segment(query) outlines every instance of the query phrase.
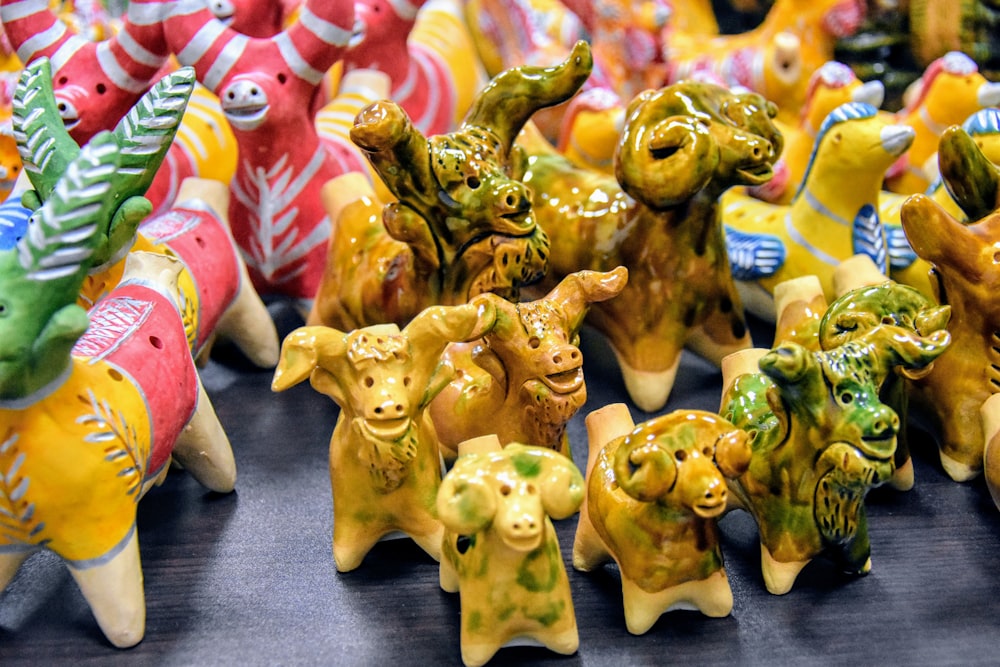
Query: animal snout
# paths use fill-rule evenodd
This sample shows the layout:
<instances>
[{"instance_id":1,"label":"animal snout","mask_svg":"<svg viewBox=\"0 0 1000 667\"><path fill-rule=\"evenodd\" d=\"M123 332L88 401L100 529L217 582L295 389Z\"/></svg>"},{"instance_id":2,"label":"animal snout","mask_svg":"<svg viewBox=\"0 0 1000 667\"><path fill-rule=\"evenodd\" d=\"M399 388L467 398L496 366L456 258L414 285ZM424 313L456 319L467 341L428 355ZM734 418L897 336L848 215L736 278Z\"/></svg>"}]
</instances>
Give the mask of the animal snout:
<instances>
[{"instance_id":1,"label":"animal snout","mask_svg":"<svg viewBox=\"0 0 1000 667\"><path fill-rule=\"evenodd\" d=\"M705 465L698 475L692 475L689 482L684 482L683 475L680 484L684 485L691 484L692 493L689 499L689 504L693 512L701 518L711 518L719 516L725 509L728 496L728 490L725 481L708 459L704 459Z\"/></svg>"},{"instance_id":2,"label":"animal snout","mask_svg":"<svg viewBox=\"0 0 1000 667\"><path fill-rule=\"evenodd\" d=\"M496 205L498 210L499 215L506 217L514 217L527 215L531 208L531 202L528 190L522 183L515 181L511 181L506 184L498 188Z\"/></svg>"},{"instance_id":3,"label":"animal snout","mask_svg":"<svg viewBox=\"0 0 1000 667\"><path fill-rule=\"evenodd\" d=\"M899 418L896 412L886 406L872 410L864 435L866 439L884 440L892 437L899 431Z\"/></svg>"},{"instance_id":4,"label":"animal snout","mask_svg":"<svg viewBox=\"0 0 1000 667\"><path fill-rule=\"evenodd\" d=\"M500 491L500 499L503 506L498 515L496 525L505 544L516 551L528 551L538 547L543 537L544 515L540 498L533 488L512 488L504 495L507 484Z\"/></svg>"},{"instance_id":5,"label":"animal snout","mask_svg":"<svg viewBox=\"0 0 1000 667\"><path fill-rule=\"evenodd\" d=\"M401 398L395 397L390 397L383 401L372 406L368 417L374 419L397 419L407 415L407 402Z\"/></svg>"}]
</instances>

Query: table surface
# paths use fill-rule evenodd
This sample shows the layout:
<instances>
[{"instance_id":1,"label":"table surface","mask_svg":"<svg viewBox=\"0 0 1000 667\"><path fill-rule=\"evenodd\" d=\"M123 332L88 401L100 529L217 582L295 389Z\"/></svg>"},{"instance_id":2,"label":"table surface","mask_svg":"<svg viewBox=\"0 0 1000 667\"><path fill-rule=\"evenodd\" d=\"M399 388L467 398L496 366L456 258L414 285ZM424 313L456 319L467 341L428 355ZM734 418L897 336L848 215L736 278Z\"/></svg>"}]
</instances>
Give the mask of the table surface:
<instances>
[{"instance_id":1,"label":"table surface","mask_svg":"<svg viewBox=\"0 0 1000 667\"><path fill-rule=\"evenodd\" d=\"M203 373L204 382L233 444L239 469L236 493L211 494L183 472L173 472L140 503L138 526L147 602L146 638L133 649L116 650L105 640L62 562L46 551L30 557L0 599L0 664L322 665L460 665L458 596L439 589L437 564L407 539L379 543L356 572L337 573L331 556L332 508L326 454L338 407L305 384L276 395L269 390L272 371L253 369L232 348L220 347ZM735 601L731 616L714 620L689 611L670 611L644 636L631 636L624 626L619 576L613 564L589 575L574 571L569 563L576 518L556 523L569 574L580 635L579 652L561 657L542 648L502 648L491 664L612 665L664 663L773 665L830 664L997 664L1000 660L1000 517L981 479L964 485L950 481L941 470L930 438L915 437L916 488L904 494L880 487L867 495L873 567L868 577L845 576L824 559L809 564L788 594L774 597L763 586L755 524L746 512L734 511L721 520L722 546ZM582 466L586 460L585 415L600 406L627 400L614 358L602 337L585 329L582 343L589 400L569 426L574 459ZM702 359L685 352L675 389L664 412L682 408L718 409L721 373ZM282 336L300 323L285 305L271 304ZM769 342L768 327L758 321L753 328L757 344ZM635 422L654 416L632 409Z\"/></svg>"}]
</instances>

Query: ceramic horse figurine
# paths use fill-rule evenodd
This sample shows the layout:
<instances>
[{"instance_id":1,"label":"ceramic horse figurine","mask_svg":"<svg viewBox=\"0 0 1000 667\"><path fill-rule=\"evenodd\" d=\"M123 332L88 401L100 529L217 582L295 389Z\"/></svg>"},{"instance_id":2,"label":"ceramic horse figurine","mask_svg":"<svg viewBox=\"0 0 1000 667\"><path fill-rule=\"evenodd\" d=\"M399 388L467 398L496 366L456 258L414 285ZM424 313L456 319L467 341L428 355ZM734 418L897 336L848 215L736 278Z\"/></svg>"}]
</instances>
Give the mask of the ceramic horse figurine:
<instances>
[{"instance_id":1,"label":"ceramic horse figurine","mask_svg":"<svg viewBox=\"0 0 1000 667\"><path fill-rule=\"evenodd\" d=\"M730 258L749 311L771 320L775 317L772 294L775 285L792 277L816 274L829 300L834 298L832 282L833 270L839 262L861 252L869 255L884 272L888 270L885 235L876 213L884 170L908 148L914 134L912 129L892 123L871 105L849 103L840 106L827 117L820 129L804 180L791 204L787 206L770 204L741 193L728 193L722 196L722 219L726 229Z\"/></svg>"},{"instance_id":2,"label":"ceramic horse figurine","mask_svg":"<svg viewBox=\"0 0 1000 667\"><path fill-rule=\"evenodd\" d=\"M75 303L95 251L103 241L117 196L113 183L120 153L115 139L101 133L73 159L16 248L0 254L0 278L6 316L0 322L0 504L7 519L0 541L0 587L6 587L24 559L41 548L53 551L65 561L110 643L127 648L143 639L145 606L135 520L138 499L165 473L172 455L200 481L214 491L231 492L236 478L232 451L196 373L179 312L175 279L179 264L163 255L135 255L132 262L150 269L133 276L130 270L118 288L89 313Z\"/></svg>"},{"instance_id":3,"label":"ceramic horse figurine","mask_svg":"<svg viewBox=\"0 0 1000 667\"><path fill-rule=\"evenodd\" d=\"M689 82L643 93L630 102L616 160L616 178L577 167L554 151L532 154L524 181L531 189L535 215L551 239L550 268L539 289L544 289L567 275L583 269L607 271L623 265L629 270L629 283L618 297L592 306L586 320L610 339L631 399L644 411L658 411L669 398L684 346L717 363L727 353L751 345L741 302L733 280L719 218L718 197L733 185L757 185L769 180L782 140L771 120L777 109L756 93L737 94L714 84Z\"/></svg>"},{"instance_id":4,"label":"ceramic horse figurine","mask_svg":"<svg viewBox=\"0 0 1000 667\"><path fill-rule=\"evenodd\" d=\"M310 108L329 68L342 56L352 31L353 5L349 0L331 2L307 1L295 22L272 38L250 38L222 25L206 7L177 9L164 21L164 34L182 64L193 65L201 82L220 97L222 109L233 129L239 151L239 167L231 184L230 223L257 290L263 293L293 298L305 312L316 293L322 274L331 227L320 202L319 190L323 183L340 173L333 157L319 139Z\"/></svg>"},{"instance_id":5,"label":"ceramic horse figurine","mask_svg":"<svg viewBox=\"0 0 1000 667\"><path fill-rule=\"evenodd\" d=\"M979 71L978 65L968 56L960 52L950 52L931 63L911 91L906 106L897 113L897 122L915 129L915 138L908 154L887 173L885 183L888 190L903 194L924 193L933 180L933 169L928 173L926 164L936 153L940 136L949 126L961 124L978 109L1000 105L1000 83L989 82Z\"/></svg>"},{"instance_id":6,"label":"ceramic horse figurine","mask_svg":"<svg viewBox=\"0 0 1000 667\"><path fill-rule=\"evenodd\" d=\"M458 0L359 0L355 5L356 34L344 56L343 64L345 73L357 68L376 69L386 73L392 82L389 96L405 110L416 128L428 136L452 131L457 127L472 104L475 96L486 82L485 74L479 64L478 57Z\"/></svg>"}]
</instances>

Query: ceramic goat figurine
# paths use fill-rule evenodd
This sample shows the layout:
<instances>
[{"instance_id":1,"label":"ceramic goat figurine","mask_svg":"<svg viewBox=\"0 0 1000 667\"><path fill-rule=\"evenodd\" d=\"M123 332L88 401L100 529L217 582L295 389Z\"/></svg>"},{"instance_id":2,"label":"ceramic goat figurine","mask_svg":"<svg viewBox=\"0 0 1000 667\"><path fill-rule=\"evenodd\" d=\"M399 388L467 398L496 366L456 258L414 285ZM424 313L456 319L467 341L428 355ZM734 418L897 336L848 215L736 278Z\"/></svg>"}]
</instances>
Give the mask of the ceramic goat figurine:
<instances>
[{"instance_id":1,"label":"ceramic goat figurine","mask_svg":"<svg viewBox=\"0 0 1000 667\"><path fill-rule=\"evenodd\" d=\"M533 155L523 182L532 190L535 215L551 239L550 268L544 286L582 269L609 271L620 265L629 269L629 283L617 298L592 306L587 320L608 337L617 355L630 396L641 409L654 412L667 401L685 344L716 363L728 353L751 345L738 292L733 280L719 218L718 197L732 185L756 185L769 180L782 140L772 122L775 107L755 93L736 94L712 84L690 82L643 93L630 103L616 161L616 179L578 167L551 151Z\"/></svg>"},{"instance_id":2,"label":"ceramic goat figurine","mask_svg":"<svg viewBox=\"0 0 1000 667\"><path fill-rule=\"evenodd\" d=\"M107 638L118 647L130 646L140 641L144 633L145 607L135 522L137 500L166 471L172 455L209 488L226 493L235 483L235 466L230 446L197 376L178 309L175 278L180 265L163 255L136 255L131 260L150 269L133 277L128 270L119 287L88 313L75 303L95 250L102 242L117 197L113 184L120 150L112 137L103 133L94 138L70 163L16 248L0 255L0 277L5 316L0 323L0 505L9 520L0 542L0 585L5 586L28 555L44 547L63 557Z\"/></svg>"},{"instance_id":3,"label":"ceramic goat figurine","mask_svg":"<svg viewBox=\"0 0 1000 667\"><path fill-rule=\"evenodd\" d=\"M748 434L710 412L681 409L635 426L625 404L612 404L588 414L589 451L586 498L581 510L573 548L573 564L578 570L590 571L613 559L619 565L627 630L634 634L645 634L667 610L694 608L713 618L729 615L734 602L723 562L716 520L727 509L727 480L744 473L751 458Z\"/></svg>"},{"instance_id":4,"label":"ceramic goat figurine","mask_svg":"<svg viewBox=\"0 0 1000 667\"><path fill-rule=\"evenodd\" d=\"M440 559L442 528L433 504L442 478L438 442L426 406L451 379L454 369L440 358L447 343L478 338L495 323L496 311L486 302L451 307L435 306L424 310L402 330L393 324L377 325L346 332L323 326L304 326L286 336L272 384L274 391L282 391L308 378L314 389L334 400L342 408L330 441L330 470L334 509L333 552L338 571L354 570L379 539L394 531L403 531L436 560Z\"/></svg>"},{"instance_id":5,"label":"ceramic goat figurine","mask_svg":"<svg viewBox=\"0 0 1000 667\"><path fill-rule=\"evenodd\" d=\"M552 519L565 519L577 511L584 496L583 476L569 458L545 448L513 443L502 449L495 436L486 436L461 443L457 460L442 482L437 497L437 511L445 528L440 569L440 585L446 592L459 592L461 608L461 649L463 664L473 667L486 663L509 641L527 637L558 653L570 655L578 649L579 639L570 586Z\"/></svg>"},{"instance_id":6,"label":"ceramic goat figurine","mask_svg":"<svg viewBox=\"0 0 1000 667\"><path fill-rule=\"evenodd\" d=\"M549 68L519 67L497 76L481 93L460 127L452 133L428 137L417 131L400 105L390 101L377 102L358 115L350 136L365 152L396 200L384 206L358 176L344 175L323 189L336 231L320 289L308 321L348 329L383 322L405 323L430 304L463 304L479 293L491 292L515 300L522 286L535 282L548 270L549 239L536 222L528 189L521 180L526 162L522 149L513 141L536 109L564 101L576 91L591 69L588 46L581 42L565 63Z\"/></svg>"}]
</instances>

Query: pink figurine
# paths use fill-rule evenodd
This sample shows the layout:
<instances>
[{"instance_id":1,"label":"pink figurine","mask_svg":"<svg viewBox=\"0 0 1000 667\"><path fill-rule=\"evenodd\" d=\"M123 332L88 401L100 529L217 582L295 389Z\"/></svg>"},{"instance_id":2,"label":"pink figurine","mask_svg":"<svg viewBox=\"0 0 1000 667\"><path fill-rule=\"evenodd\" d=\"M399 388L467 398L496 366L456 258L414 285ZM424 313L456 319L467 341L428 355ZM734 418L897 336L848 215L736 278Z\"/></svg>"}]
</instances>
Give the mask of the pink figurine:
<instances>
[{"instance_id":1,"label":"pink figurine","mask_svg":"<svg viewBox=\"0 0 1000 667\"><path fill-rule=\"evenodd\" d=\"M272 293L298 299L303 307L314 298L322 275L331 228L318 194L321 185L339 173L329 152L320 141L310 108L328 70L342 55L351 33L353 7L348 0L333 2L307 0L297 20L273 38L250 38L222 25L205 6L193 11L180 6L166 21L164 31L171 47L183 64L194 65L200 81L220 97L224 113L232 126L239 148L239 166L231 186L230 219L235 240L243 253L256 287L263 294Z\"/></svg>"}]
</instances>

